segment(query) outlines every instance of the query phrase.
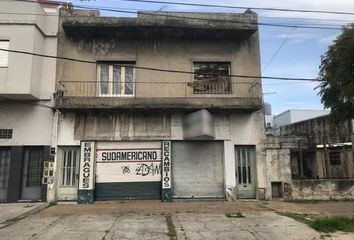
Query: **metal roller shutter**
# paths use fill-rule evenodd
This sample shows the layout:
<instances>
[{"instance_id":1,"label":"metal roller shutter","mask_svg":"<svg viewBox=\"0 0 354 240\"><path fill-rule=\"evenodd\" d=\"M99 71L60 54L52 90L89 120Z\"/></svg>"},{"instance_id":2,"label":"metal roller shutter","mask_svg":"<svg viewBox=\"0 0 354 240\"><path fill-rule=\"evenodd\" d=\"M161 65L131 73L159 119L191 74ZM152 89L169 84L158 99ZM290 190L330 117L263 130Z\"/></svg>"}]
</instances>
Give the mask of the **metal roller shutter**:
<instances>
[{"instance_id":1,"label":"metal roller shutter","mask_svg":"<svg viewBox=\"0 0 354 240\"><path fill-rule=\"evenodd\" d=\"M153 142L112 142L108 143L102 142L97 142L96 157L96 172L95 195L96 200L131 199L161 199L161 142Z\"/></svg>"},{"instance_id":2,"label":"metal roller shutter","mask_svg":"<svg viewBox=\"0 0 354 240\"><path fill-rule=\"evenodd\" d=\"M177 141L172 143L172 184L173 198L225 198L224 185L223 156L223 143L215 141Z\"/></svg>"}]
</instances>

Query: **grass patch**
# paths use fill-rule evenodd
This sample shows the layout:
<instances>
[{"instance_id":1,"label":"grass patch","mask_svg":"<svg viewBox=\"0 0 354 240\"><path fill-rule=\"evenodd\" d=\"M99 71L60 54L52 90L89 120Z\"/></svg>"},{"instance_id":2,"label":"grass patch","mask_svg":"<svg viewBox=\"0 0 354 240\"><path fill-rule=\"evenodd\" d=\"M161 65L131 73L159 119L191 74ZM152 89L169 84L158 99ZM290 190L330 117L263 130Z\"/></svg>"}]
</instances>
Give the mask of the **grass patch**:
<instances>
[{"instance_id":1,"label":"grass patch","mask_svg":"<svg viewBox=\"0 0 354 240\"><path fill-rule=\"evenodd\" d=\"M312 228L318 231L328 233L337 231L350 232L354 232L354 216L352 217L337 216L335 217L325 217L325 218L308 214L292 213L280 213L280 214L294 219L298 221L306 224Z\"/></svg>"},{"instance_id":2,"label":"grass patch","mask_svg":"<svg viewBox=\"0 0 354 240\"><path fill-rule=\"evenodd\" d=\"M238 212L234 213L229 213L225 214L226 217L231 218L245 218L245 217L241 212Z\"/></svg>"},{"instance_id":3,"label":"grass patch","mask_svg":"<svg viewBox=\"0 0 354 240\"><path fill-rule=\"evenodd\" d=\"M287 200L286 202L292 203L305 204L317 204L327 202L323 200Z\"/></svg>"},{"instance_id":4,"label":"grass patch","mask_svg":"<svg viewBox=\"0 0 354 240\"><path fill-rule=\"evenodd\" d=\"M341 231L346 232L354 232L354 217L343 217L337 216L339 217L332 217L328 218L316 219L312 222L310 226L315 229L319 231L328 233L329 232Z\"/></svg>"}]
</instances>

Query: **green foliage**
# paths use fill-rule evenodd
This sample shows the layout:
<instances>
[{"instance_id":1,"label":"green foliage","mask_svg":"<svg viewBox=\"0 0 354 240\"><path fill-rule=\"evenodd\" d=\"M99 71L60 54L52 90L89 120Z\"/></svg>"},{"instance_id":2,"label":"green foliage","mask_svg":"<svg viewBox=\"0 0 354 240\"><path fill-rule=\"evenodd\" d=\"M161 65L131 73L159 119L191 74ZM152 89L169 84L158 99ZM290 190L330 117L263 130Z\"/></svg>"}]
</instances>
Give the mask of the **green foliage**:
<instances>
[{"instance_id":1,"label":"green foliage","mask_svg":"<svg viewBox=\"0 0 354 240\"><path fill-rule=\"evenodd\" d=\"M280 214L294 219L298 221L306 224L312 228L318 231L327 233L332 232L339 231L350 232L354 232L354 216L352 217L338 216L332 217L328 217L324 218L319 216L309 214L299 213L278 213Z\"/></svg>"},{"instance_id":2,"label":"green foliage","mask_svg":"<svg viewBox=\"0 0 354 240\"><path fill-rule=\"evenodd\" d=\"M333 218L329 218L317 219L309 225L315 229L322 232L334 232L340 230L338 231L350 232L354 232L354 217L331 217Z\"/></svg>"},{"instance_id":3,"label":"green foliage","mask_svg":"<svg viewBox=\"0 0 354 240\"><path fill-rule=\"evenodd\" d=\"M334 120L354 119L354 24L350 25L352 26L344 27L342 34L338 36L333 45L329 47L327 52L321 58L321 62L319 76L321 82L317 88L322 99L322 102L326 108L331 108L331 114Z\"/></svg>"}]
</instances>

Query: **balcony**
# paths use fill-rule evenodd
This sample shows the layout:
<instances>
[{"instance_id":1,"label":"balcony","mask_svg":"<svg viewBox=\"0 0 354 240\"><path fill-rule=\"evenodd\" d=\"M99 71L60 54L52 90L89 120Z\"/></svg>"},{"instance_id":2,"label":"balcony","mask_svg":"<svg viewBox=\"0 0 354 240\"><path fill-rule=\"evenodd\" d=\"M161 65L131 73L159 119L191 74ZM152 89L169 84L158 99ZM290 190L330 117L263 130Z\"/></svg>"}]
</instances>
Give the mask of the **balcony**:
<instances>
[{"instance_id":1,"label":"balcony","mask_svg":"<svg viewBox=\"0 0 354 240\"><path fill-rule=\"evenodd\" d=\"M137 108L144 109L149 108L164 109L198 109L202 108L211 109L240 109L252 111L259 110L262 106L261 89L259 81L237 82L222 81L216 82L204 82L200 81L188 82L132 82L128 83L112 82L82 81L60 81L62 93L57 98L56 104L59 109L80 109L99 108L116 109L120 108L125 109Z\"/></svg>"}]
</instances>

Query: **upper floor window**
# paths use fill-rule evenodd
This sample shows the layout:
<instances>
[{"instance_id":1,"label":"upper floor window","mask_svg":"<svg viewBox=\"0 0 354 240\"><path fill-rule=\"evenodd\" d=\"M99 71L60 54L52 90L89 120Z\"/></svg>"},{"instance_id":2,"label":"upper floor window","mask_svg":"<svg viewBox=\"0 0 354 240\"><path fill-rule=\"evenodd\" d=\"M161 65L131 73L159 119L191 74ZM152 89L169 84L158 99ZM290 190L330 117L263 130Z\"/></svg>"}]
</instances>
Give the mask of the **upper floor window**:
<instances>
[{"instance_id":1,"label":"upper floor window","mask_svg":"<svg viewBox=\"0 0 354 240\"><path fill-rule=\"evenodd\" d=\"M8 67L8 53L9 52L5 51L0 50L0 67ZM4 49L8 50L9 48L9 41L0 40L0 49Z\"/></svg>"},{"instance_id":2,"label":"upper floor window","mask_svg":"<svg viewBox=\"0 0 354 240\"><path fill-rule=\"evenodd\" d=\"M100 96L134 96L134 67L133 69L134 63L98 63L98 82L99 92Z\"/></svg>"},{"instance_id":3,"label":"upper floor window","mask_svg":"<svg viewBox=\"0 0 354 240\"><path fill-rule=\"evenodd\" d=\"M228 94L232 93L232 87L230 73L231 73L230 68L230 62L194 62L193 64L194 70L194 74L193 93L198 94Z\"/></svg>"}]
</instances>

